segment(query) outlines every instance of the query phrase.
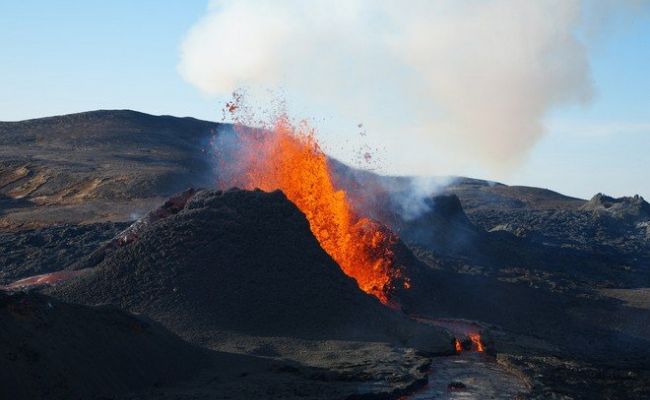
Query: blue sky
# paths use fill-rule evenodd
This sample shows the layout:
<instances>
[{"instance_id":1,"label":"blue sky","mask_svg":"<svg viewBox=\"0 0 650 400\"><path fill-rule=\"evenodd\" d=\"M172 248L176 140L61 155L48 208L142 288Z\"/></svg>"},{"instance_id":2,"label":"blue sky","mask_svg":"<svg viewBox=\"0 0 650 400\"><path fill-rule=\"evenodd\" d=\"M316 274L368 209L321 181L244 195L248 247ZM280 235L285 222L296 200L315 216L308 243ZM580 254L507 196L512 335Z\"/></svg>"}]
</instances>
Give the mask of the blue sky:
<instances>
[{"instance_id":1,"label":"blue sky","mask_svg":"<svg viewBox=\"0 0 650 400\"><path fill-rule=\"evenodd\" d=\"M177 71L180 44L187 31L206 11L206 1L124 1L5 1L0 2L0 47L2 51L0 70L0 120L10 121L97 109L133 109L154 114L166 114L219 120L223 100L207 97L183 80ZM477 169L461 172L478 177L500 180L506 183L546 187L574 196L589 197L599 191L617 196L638 193L650 198L650 49L650 17L643 15L613 24L588 43L595 97L590 104L557 107L544 119L549 131L536 145L522 165L506 173L488 173Z\"/></svg>"},{"instance_id":2,"label":"blue sky","mask_svg":"<svg viewBox=\"0 0 650 400\"><path fill-rule=\"evenodd\" d=\"M3 55L0 65L0 120L14 120L97 109L128 108L150 113L194 116L207 119L217 119L220 106L214 101L206 101L196 90L181 79L176 70L179 56L178 49L184 34L205 11L206 1L163 1L141 0L136 1L116 0L110 2L72 0L50 1L19 0L0 2L0 45Z\"/></svg>"},{"instance_id":3,"label":"blue sky","mask_svg":"<svg viewBox=\"0 0 650 400\"><path fill-rule=\"evenodd\" d=\"M646 17L625 21L625 26L617 25L610 28L591 48L590 54L593 78L596 93L592 103L585 106L571 106L555 110L546 120L550 131L535 147L527 163L515 174L514 181L550 188L580 197L587 197L599 191L618 196L638 193L646 198L650 197L650 19Z\"/></svg>"}]
</instances>

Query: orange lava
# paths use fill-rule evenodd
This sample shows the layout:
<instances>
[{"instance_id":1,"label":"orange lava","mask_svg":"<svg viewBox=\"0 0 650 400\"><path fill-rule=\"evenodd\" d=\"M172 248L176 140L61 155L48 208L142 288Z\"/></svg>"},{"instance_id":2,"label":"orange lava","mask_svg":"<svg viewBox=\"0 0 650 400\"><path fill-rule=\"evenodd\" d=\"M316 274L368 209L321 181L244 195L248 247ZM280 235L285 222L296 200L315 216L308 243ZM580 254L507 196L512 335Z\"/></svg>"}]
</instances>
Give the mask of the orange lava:
<instances>
[{"instance_id":1,"label":"orange lava","mask_svg":"<svg viewBox=\"0 0 650 400\"><path fill-rule=\"evenodd\" d=\"M310 225L311 230L323 249L339 264L345 274L355 279L362 290L375 296L384 303L388 303L388 293L399 284L408 288L408 283L402 276L400 269L394 267L391 246L395 240L394 234L371 219L355 216L345 192L335 186L327 159L314 136L314 130L304 123L295 128L286 117L279 117L270 133L241 127L236 128L242 147L233 161L242 166L226 185L250 189L258 188L265 191L281 190L305 215Z\"/></svg>"},{"instance_id":2,"label":"orange lava","mask_svg":"<svg viewBox=\"0 0 650 400\"><path fill-rule=\"evenodd\" d=\"M481 336L477 333L471 333L468 335L474 346L478 352L482 352L484 351L484 347L481 341Z\"/></svg>"},{"instance_id":3,"label":"orange lava","mask_svg":"<svg viewBox=\"0 0 650 400\"><path fill-rule=\"evenodd\" d=\"M85 271L81 270L73 271L64 270L55 272L37 275L21 279L5 286L0 286L0 290L21 290L42 285L53 285L55 284L83 274Z\"/></svg>"},{"instance_id":4,"label":"orange lava","mask_svg":"<svg viewBox=\"0 0 650 400\"><path fill-rule=\"evenodd\" d=\"M455 351L458 352L462 352L462 346L461 342L457 339L454 339Z\"/></svg>"}]
</instances>

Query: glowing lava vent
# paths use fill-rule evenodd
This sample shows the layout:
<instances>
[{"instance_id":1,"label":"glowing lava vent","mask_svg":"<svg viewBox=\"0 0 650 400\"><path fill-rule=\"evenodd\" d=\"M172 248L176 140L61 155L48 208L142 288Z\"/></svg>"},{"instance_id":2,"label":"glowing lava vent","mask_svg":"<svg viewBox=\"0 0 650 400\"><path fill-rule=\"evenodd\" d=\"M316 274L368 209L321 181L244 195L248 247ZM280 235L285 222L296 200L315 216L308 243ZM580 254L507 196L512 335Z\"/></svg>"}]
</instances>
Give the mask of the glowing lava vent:
<instances>
[{"instance_id":1,"label":"glowing lava vent","mask_svg":"<svg viewBox=\"0 0 650 400\"><path fill-rule=\"evenodd\" d=\"M271 129L252 129L240 124L235 125L236 138L218 137L214 145L220 177L220 186L225 187L235 186L251 190L257 188L266 191L280 190L305 214L311 229L321 246L340 266L347 275L355 279L362 290L377 297L383 303L388 304L390 291L399 287L408 287L408 283L400 268L395 266L391 246L396 239L390 231L373 220L355 215L345 192L335 186L327 158L321 149L314 135L314 130L304 123L295 128L284 115L278 118Z\"/></svg>"},{"instance_id":2,"label":"glowing lava vent","mask_svg":"<svg viewBox=\"0 0 650 400\"><path fill-rule=\"evenodd\" d=\"M470 339L472 343L474 348L479 352L483 352L484 351L484 347L481 338L480 334L476 333L470 333L469 335L469 339Z\"/></svg>"},{"instance_id":3,"label":"glowing lava vent","mask_svg":"<svg viewBox=\"0 0 650 400\"><path fill-rule=\"evenodd\" d=\"M466 338L462 341L457 338L454 339L454 343L455 351L458 353L465 351L485 352L485 347L481 338L480 334L476 333L468 333Z\"/></svg>"}]
</instances>

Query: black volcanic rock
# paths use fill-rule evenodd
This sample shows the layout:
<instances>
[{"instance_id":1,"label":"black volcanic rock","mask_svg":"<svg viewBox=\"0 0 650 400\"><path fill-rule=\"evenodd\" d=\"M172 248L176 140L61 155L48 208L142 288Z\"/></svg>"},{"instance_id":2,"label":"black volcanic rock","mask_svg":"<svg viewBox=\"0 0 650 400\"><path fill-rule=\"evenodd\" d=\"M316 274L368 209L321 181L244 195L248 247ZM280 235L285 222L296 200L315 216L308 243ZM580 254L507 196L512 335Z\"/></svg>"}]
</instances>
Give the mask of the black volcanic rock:
<instances>
[{"instance_id":1,"label":"black volcanic rock","mask_svg":"<svg viewBox=\"0 0 650 400\"><path fill-rule=\"evenodd\" d=\"M466 216L457 195L450 194L448 195L440 195L425 199L426 210L421 213L417 218L409 219L399 218L393 225L403 239L410 243L425 247L436 252L455 254L460 253L467 253L477 246L484 232L473 225Z\"/></svg>"},{"instance_id":2,"label":"black volcanic rock","mask_svg":"<svg viewBox=\"0 0 650 400\"><path fill-rule=\"evenodd\" d=\"M567 209L576 210L586 201L580 199L569 197L547 189L523 186L511 186L496 182L468 178L458 177L445 188L445 192L456 194L460 199L466 212L470 213L475 211L488 210L503 210L501 211L528 209L546 210Z\"/></svg>"},{"instance_id":3,"label":"black volcanic rock","mask_svg":"<svg viewBox=\"0 0 650 400\"><path fill-rule=\"evenodd\" d=\"M0 291L0 359L2 363L0 370L0 398L16 400L25 399L72 399L105 398L124 393L143 390L156 386L174 384L180 380L186 379L210 364L208 353L183 341L154 322L128 314L114 307L90 307L63 303L52 298L37 294L18 293L10 295Z\"/></svg>"},{"instance_id":4,"label":"black volcanic rock","mask_svg":"<svg viewBox=\"0 0 650 400\"><path fill-rule=\"evenodd\" d=\"M70 301L90 304L111 303L128 310L145 314L192 341L205 342L213 332L234 332L263 336L287 336L322 339L350 339L387 341L435 352L451 350L451 338L439 331L423 326L384 306L375 298L360 291L353 279L344 275L338 265L323 251L310 231L304 215L280 192L243 191L234 189L226 192L205 190L197 192L180 212L146 226L139 232L137 240L114 251L95 267L93 272L50 290L54 295Z\"/></svg>"},{"instance_id":5,"label":"black volcanic rock","mask_svg":"<svg viewBox=\"0 0 650 400\"><path fill-rule=\"evenodd\" d=\"M8 232L0 230L0 284L7 284L13 281L26 277L60 270L92 252L95 247L110 239L129 225L125 223L94 223L96 224L75 225L67 224Z\"/></svg>"},{"instance_id":6,"label":"black volcanic rock","mask_svg":"<svg viewBox=\"0 0 650 400\"><path fill-rule=\"evenodd\" d=\"M619 219L630 221L641 221L650 219L650 204L644 200L644 198L638 195L631 197L625 197L615 198L599 193L582 206L581 210L594 212L603 215L607 215Z\"/></svg>"}]
</instances>

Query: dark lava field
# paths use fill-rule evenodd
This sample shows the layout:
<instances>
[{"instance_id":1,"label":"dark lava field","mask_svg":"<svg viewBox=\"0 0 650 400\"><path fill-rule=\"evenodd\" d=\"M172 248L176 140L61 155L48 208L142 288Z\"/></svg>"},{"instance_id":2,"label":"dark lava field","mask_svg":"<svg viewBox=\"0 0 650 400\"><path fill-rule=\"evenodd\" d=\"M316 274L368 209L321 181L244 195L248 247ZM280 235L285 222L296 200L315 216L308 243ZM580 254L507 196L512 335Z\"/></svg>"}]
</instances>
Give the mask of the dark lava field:
<instances>
[{"instance_id":1,"label":"dark lava field","mask_svg":"<svg viewBox=\"0 0 650 400\"><path fill-rule=\"evenodd\" d=\"M378 221L398 235L391 252L409 280L409 288L395 288L390 306L363 292L319 245L304 214L283 193L213 188L218 167L212 156L213 137L232 133L232 126L186 118L150 115L127 110L99 111L0 124L0 399L646 399L650 398L650 204L638 196L615 198L600 193L587 200L568 197L549 190L456 177L435 194L415 199L413 178L380 176L329 160L337 186L344 189L356 212ZM480 335L480 348L471 335Z\"/></svg>"}]
</instances>

